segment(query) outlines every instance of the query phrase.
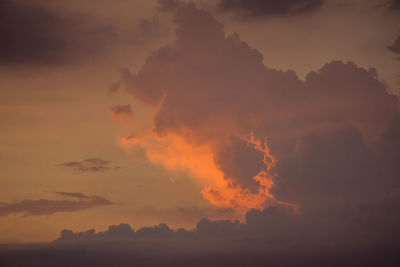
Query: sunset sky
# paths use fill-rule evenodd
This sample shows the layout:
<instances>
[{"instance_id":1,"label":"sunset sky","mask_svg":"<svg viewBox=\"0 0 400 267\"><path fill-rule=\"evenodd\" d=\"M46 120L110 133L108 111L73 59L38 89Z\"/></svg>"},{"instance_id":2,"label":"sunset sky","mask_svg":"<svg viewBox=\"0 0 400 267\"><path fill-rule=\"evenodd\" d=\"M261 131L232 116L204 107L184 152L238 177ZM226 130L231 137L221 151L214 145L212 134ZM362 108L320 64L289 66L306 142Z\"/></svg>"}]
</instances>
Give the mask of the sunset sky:
<instances>
[{"instance_id":1,"label":"sunset sky","mask_svg":"<svg viewBox=\"0 0 400 267\"><path fill-rule=\"evenodd\" d=\"M0 0L0 243L42 242L56 240L64 228L77 232L93 229L101 233L111 225L126 223L135 228L165 223L171 228L195 229L199 219L220 220L227 219L249 224L247 210L274 207L311 225L321 225L312 216L319 214L326 219L329 229L345 229L339 217L351 208L367 205L370 209L368 215L353 208L356 223L380 225L387 231L400 223L400 118L399 114L400 72L400 0L288 0L284 1L204 0L185 1L175 0L72 0L66 1L34 0ZM375 230L366 230L377 239L381 237Z\"/></svg>"}]
</instances>

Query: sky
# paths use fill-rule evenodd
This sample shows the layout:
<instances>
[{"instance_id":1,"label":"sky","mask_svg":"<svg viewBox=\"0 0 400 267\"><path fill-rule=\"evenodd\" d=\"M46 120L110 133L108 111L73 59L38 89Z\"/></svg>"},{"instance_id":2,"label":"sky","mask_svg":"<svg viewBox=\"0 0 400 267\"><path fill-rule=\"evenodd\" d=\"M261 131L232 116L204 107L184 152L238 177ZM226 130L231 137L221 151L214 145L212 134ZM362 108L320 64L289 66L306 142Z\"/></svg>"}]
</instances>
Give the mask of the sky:
<instances>
[{"instance_id":1,"label":"sky","mask_svg":"<svg viewBox=\"0 0 400 267\"><path fill-rule=\"evenodd\" d=\"M64 241L107 239L118 233L116 237L145 238L149 235L174 236L223 236L222 241L262 234L266 239L275 237L305 235L317 239L309 247L334 238L340 244L350 232L354 235L354 246L358 248L373 244L383 244L386 252L394 248L389 241L400 233L396 226L400 221L400 169L398 163L400 148L399 96L400 92L400 2L396 0L287 0L283 1L255 0L202 0L194 1L166 0L98 1L0 0L0 126L0 244ZM193 241L201 253L207 253L203 241ZM236 248L244 253L253 246L261 250L256 243Z\"/></svg>"}]
</instances>

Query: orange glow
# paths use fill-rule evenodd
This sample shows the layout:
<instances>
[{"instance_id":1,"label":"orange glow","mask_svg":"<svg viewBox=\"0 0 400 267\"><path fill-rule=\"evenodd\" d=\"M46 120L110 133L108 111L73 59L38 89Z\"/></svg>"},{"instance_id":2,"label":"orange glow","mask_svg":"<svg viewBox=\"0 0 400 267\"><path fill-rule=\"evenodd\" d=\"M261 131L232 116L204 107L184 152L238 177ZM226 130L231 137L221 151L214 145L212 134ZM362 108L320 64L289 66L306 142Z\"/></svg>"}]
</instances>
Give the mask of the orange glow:
<instances>
[{"instance_id":1,"label":"orange glow","mask_svg":"<svg viewBox=\"0 0 400 267\"><path fill-rule=\"evenodd\" d=\"M133 145L137 145L144 149L147 157L151 162L159 164L171 171L183 170L188 172L190 176L204 188L201 193L211 204L221 207L226 207L233 208L239 211L244 211L251 208L256 208L261 209L271 204L286 205L293 205L290 203L283 203L276 201L269 191L273 184L273 181L268 172L276 161L274 157L270 154L266 141L262 142L252 135L248 138L247 142L252 145L258 150L264 153L265 170L252 177L260 183L260 188L258 194L253 194L249 190L233 184L229 179L225 179L222 171L218 169L214 161L215 148L210 144L196 144L188 143L182 135L172 134L160 137L149 131L138 136L132 135L122 138L121 143L128 148Z\"/></svg>"},{"instance_id":2,"label":"orange glow","mask_svg":"<svg viewBox=\"0 0 400 267\"><path fill-rule=\"evenodd\" d=\"M187 143L184 138L178 135L170 135L163 137L159 137L151 133L146 133L141 136L135 136L131 135L122 139L122 143L125 145L138 145L144 149L147 157L151 162L160 164L168 170L173 171L183 170L188 172L198 182L203 186L223 186L225 182L223 178L223 174L215 165L213 159L213 154L211 146L207 145L192 145Z\"/></svg>"}]
</instances>

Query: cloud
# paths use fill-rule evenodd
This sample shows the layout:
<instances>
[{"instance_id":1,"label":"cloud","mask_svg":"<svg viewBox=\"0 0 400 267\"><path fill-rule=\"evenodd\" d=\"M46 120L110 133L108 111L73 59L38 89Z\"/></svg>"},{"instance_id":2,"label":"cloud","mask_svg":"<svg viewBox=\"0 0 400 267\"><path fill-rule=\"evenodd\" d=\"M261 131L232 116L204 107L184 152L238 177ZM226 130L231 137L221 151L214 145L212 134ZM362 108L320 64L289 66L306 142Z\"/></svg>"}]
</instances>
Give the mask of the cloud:
<instances>
[{"instance_id":1,"label":"cloud","mask_svg":"<svg viewBox=\"0 0 400 267\"><path fill-rule=\"evenodd\" d=\"M126 69L121 72L121 86L138 101L155 109L153 131L140 133L122 140L125 145L141 145L150 161L161 164L170 171L183 169L204 186L202 193L204 197L217 206L233 208L244 212L251 208L261 209L270 205L283 205L304 211L331 207L341 202L349 201L353 204L364 202L369 194L373 194L375 201L383 201L385 193L398 190L387 185L393 182L394 173L400 173L395 164L390 162L383 148L388 146L384 138L398 114L399 104L397 97L388 93L386 86L380 79L375 68L364 69L351 62L333 61L308 74L304 80L300 80L294 71L282 71L266 66L260 53L241 40L237 34L225 35L222 24L208 13L190 4L177 10L174 15L176 26L176 41L160 48L151 54L136 74Z\"/></svg>"},{"instance_id":2,"label":"cloud","mask_svg":"<svg viewBox=\"0 0 400 267\"><path fill-rule=\"evenodd\" d=\"M65 162L58 165L59 166L67 168L77 172L104 172L112 170L117 170L121 168L120 166L113 166L113 162L111 161L104 160L99 158L90 158L80 161L75 161Z\"/></svg>"},{"instance_id":3,"label":"cloud","mask_svg":"<svg viewBox=\"0 0 400 267\"><path fill-rule=\"evenodd\" d=\"M386 7L387 5L387 10L390 12L396 12L400 10L400 0L389 0L385 2Z\"/></svg>"},{"instance_id":4,"label":"cloud","mask_svg":"<svg viewBox=\"0 0 400 267\"><path fill-rule=\"evenodd\" d=\"M108 95L112 96L113 95L117 93L120 89L121 85L119 82L116 82L109 86L108 91Z\"/></svg>"},{"instance_id":5,"label":"cloud","mask_svg":"<svg viewBox=\"0 0 400 267\"><path fill-rule=\"evenodd\" d=\"M218 4L219 9L226 12L231 11L235 12L241 15L248 17L256 17L279 16L283 16L303 14L311 13L316 11L321 8L324 3L324 0L286 0L282 1L262 0L220 0Z\"/></svg>"},{"instance_id":6,"label":"cloud","mask_svg":"<svg viewBox=\"0 0 400 267\"><path fill-rule=\"evenodd\" d=\"M168 27L166 27L162 24L160 22L158 13L156 13L152 18L148 19L149 18L144 18L140 19L136 26L135 31L129 35L127 39L127 43L134 44L142 44L150 41L163 35L167 32L168 32Z\"/></svg>"},{"instance_id":7,"label":"cloud","mask_svg":"<svg viewBox=\"0 0 400 267\"><path fill-rule=\"evenodd\" d=\"M126 105L117 105L110 108L110 110L112 114L112 118L116 120L119 119L123 121L128 121L132 120L133 114L133 112L130 105L128 104Z\"/></svg>"},{"instance_id":8,"label":"cloud","mask_svg":"<svg viewBox=\"0 0 400 267\"><path fill-rule=\"evenodd\" d=\"M99 206L103 206L114 205L111 201L99 196L87 196L81 193L61 192L54 192L54 193L65 197L75 199L73 200L58 200L40 199L36 200L28 199L21 200L8 203L4 203L0 205L0 216L7 216L11 214L21 214L24 216L36 216L49 215L60 212L70 212L88 209L93 208Z\"/></svg>"},{"instance_id":9,"label":"cloud","mask_svg":"<svg viewBox=\"0 0 400 267\"><path fill-rule=\"evenodd\" d=\"M233 184L249 189L253 193L257 193L261 184L253 178L263 171L265 167L264 158L264 153L258 150L253 146L245 141L238 138L231 137L229 143L219 151L216 154L214 159L216 164L224 174L225 179L232 181Z\"/></svg>"},{"instance_id":10,"label":"cloud","mask_svg":"<svg viewBox=\"0 0 400 267\"><path fill-rule=\"evenodd\" d=\"M0 65L54 65L67 64L78 61L98 53L105 47L109 47L117 35L116 29L110 25L95 24L93 27L92 22L80 19L76 16L66 15L62 16L46 8L36 4L19 1L3 0L0 4L1 21L0 26L0 35L3 36L0 46Z\"/></svg>"},{"instance_id":11,"label":"cloud","mask_svg":"<svg viewBox=\"0 0 400 267\"><path fill-rule=\"evenodd\" d=\"M290 210L285 210L284 207L272 206L262 209L264 210L252 209L247 211L243 223L237 220L232 221L227 219L211 220L207 218L199 219L194 230L189 230L182 228L172 229L164 223L152 226L144 226L135 231L129 224L123 223L118 225L110 226L107 231L97 233L94 229L75 233L70 230L63 230L57 241L61 242L117 240L160 239L193 238L193 244L199 243L202 237L222 238L235 238L242 240L253 238L267 241L273 239L289 244L296 241L299 237L304 236L312 237L316 241L324 243L329 240L333 241L344 242L351 236L367 235L371 240L382 242L392 238L391 234L396 235L400 234L396 226L400 221L398 213L400 202L395 200L371 204L367 203L352 207L348 206L347 210L339 209L333 209L316 213L293 214ZM354 240L358 246L367 240L358 241ZM304 242L309 245L315 245L308 241Z\"/></svg>"},{"instance_id":12,"label":"cloud","mask_svg":"<svg viewBox=\"0 0 400 267\"><path fill-rule=\"evenodd\" d=\"M86 230L88 231L78 232L74 233L74 232L68 229L62 230L60 237L55 241L60 242L74 242L78 241L99 240L133 240L139 238L170 238L174 237L179 236L183 237L184 234L190 235L191 232L184 229L179 229L175 231L169 228L166 224L162 223L158 225L151 226L147 226L140 228L136 231L128 224L124 223L120 223L122 224L109 226L109 227L106 231L97 233L94 229Z\"/></svg>"},{"instance_id":13,"label":"cloud","mask_svg":"<svg viewBox=\"0 0 400 267\"><path fill-rule=\"evenodd\" d=\"M110 226L106 231L98 232L94 229L78 232L66 229L62 230L60 235L55 242L44 244L0 246L0 262L7 266L21 265L28 266L77 266L90 265L99 266L122 265L158 266L162 265L175 266L245 266L263 266L267 263L274 266L377 266L384 262L396 266L398 261L397 245L395 241L399 235L397 224L388 229L385 220L379 220L382 216L388 218L392 216L398 217L398 206L399 202L394 205L386 202L385 209L378 205L365 205L358 208L357 217L345 213L340 217L321 213L308 216L291 214L281 208L272 206L261 210L252 209L247 212L243 223L238 221L201 219L193 230L179 229L174 230L164 223L143 227L136 230L126 223ZM344 227L342 222L351 222ZM371 220L371 214L373 218L378 220ZM313 216L312 221L308 220ZM393 217L389 221L393 221Z\"/></svg>"},{"instance_id":14,"label":"cloud","mask_svg":"<svg viewBox=\"0 0 400 267\"><path fill-rule=\"evenodd\" d=\"M390 51L396 54L400 54L400 36L398 37L397 38L393 44L387 47ZM400 61L400 58L396 58L399 59Z\"/></svg>"},{"instance_id":15,"label":"cloud","mask_svg":"<svg viewBox=\"0 0 400 267\"><path fill-rule=\"evenodd\" d=\"M179 0L158 0L157 3L157 8L159 11L168 12L175 11L180 8L184 6L185 4L183 1Z\"/></svg>"}]
</instances>

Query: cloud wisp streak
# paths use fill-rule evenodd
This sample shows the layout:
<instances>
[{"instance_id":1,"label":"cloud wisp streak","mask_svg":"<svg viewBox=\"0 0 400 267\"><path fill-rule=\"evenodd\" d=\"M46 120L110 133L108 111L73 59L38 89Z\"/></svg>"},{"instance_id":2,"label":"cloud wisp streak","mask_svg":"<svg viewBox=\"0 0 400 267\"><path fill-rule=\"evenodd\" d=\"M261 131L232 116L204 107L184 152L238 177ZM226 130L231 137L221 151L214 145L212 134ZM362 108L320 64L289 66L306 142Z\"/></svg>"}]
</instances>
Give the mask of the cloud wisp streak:
<instances>
[{"instance_id":1,"label":"cloud wisp streak","mask_svg":"<svg viewBox=\"0 0 400 267\"><path fill-rule=\"evenodd\" d=\"M100 206L104 206L115 205L111 201L99 196L88 196L81 193L61 192L53 192L56 194L70 199L61 200L41 199L25 199L23 200L0 204L0 216L7 216L13 214L20 214L24 216L37 216L50 215L55 213L64 212L71 212L88 209Z\"/></svg>"},{"instance_id":2,"label":"cloud wisp streak","mask_svg":"<svg viewBox=\"0 0 400 267\"><path fill-rule=\"evenodd\" d=\"M114 162L105 160L98 158L90 158L80 161L71 161L62 163L57 166L59 166L77 172L81 172L85 173L86 172L103 173L107 171L117 170L121 168L120 166L114 166Z\"/></svg>"}]
</instances>

